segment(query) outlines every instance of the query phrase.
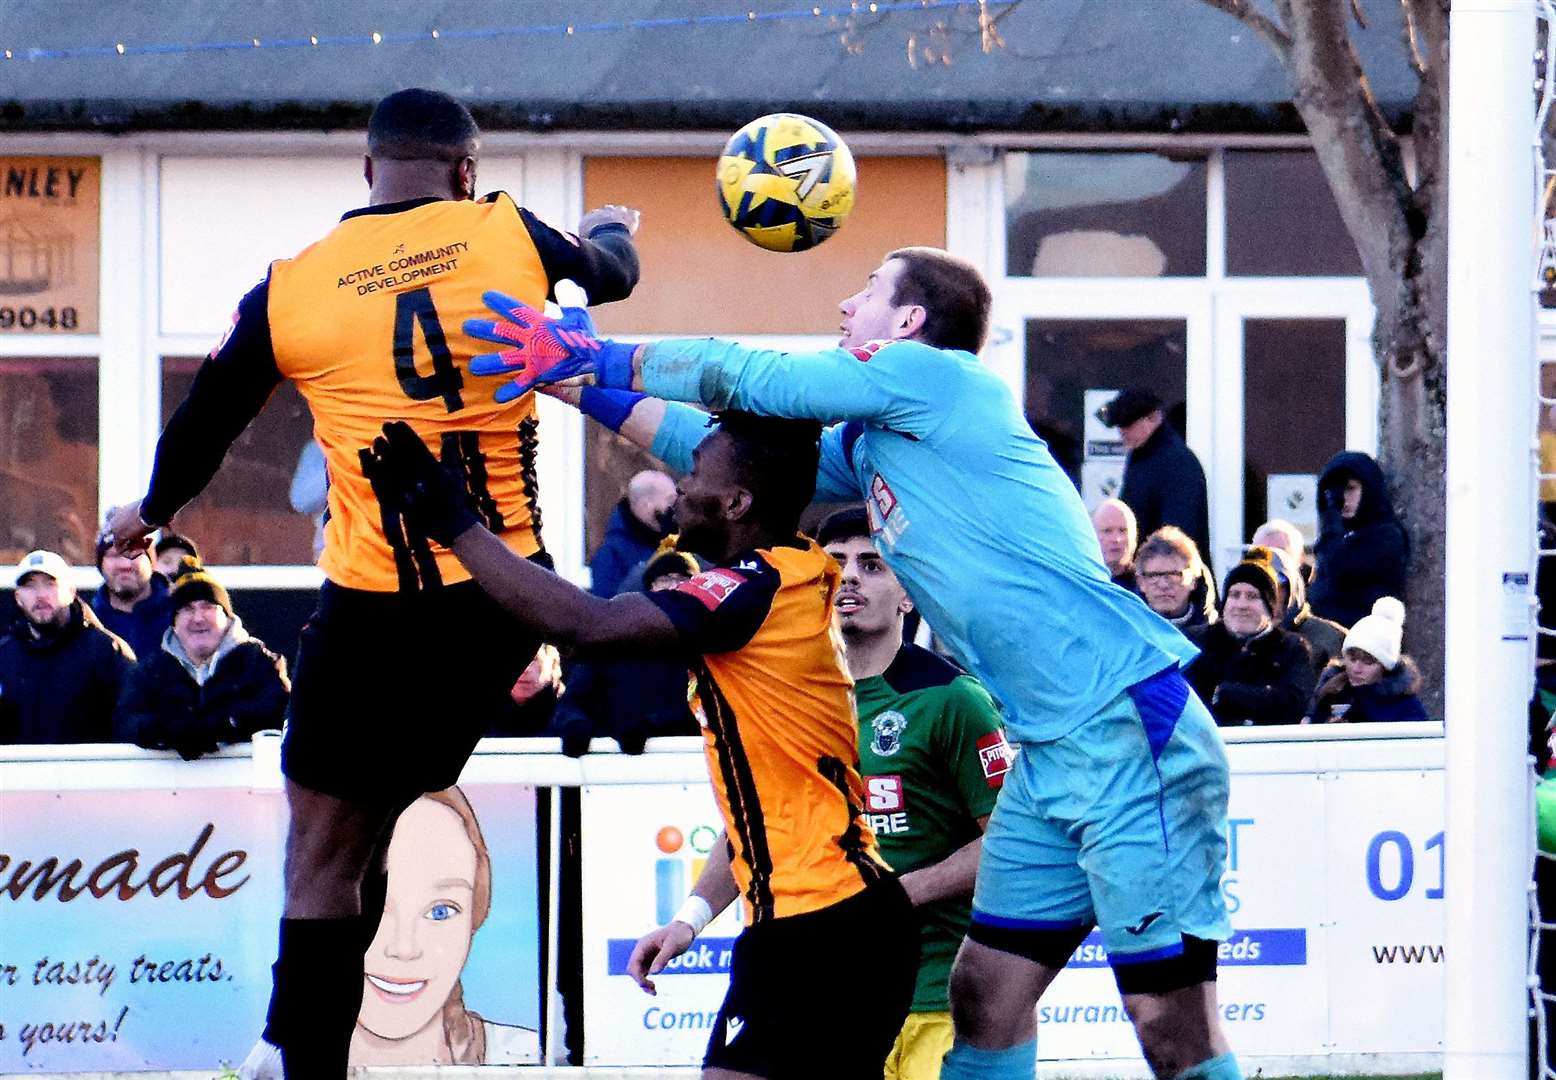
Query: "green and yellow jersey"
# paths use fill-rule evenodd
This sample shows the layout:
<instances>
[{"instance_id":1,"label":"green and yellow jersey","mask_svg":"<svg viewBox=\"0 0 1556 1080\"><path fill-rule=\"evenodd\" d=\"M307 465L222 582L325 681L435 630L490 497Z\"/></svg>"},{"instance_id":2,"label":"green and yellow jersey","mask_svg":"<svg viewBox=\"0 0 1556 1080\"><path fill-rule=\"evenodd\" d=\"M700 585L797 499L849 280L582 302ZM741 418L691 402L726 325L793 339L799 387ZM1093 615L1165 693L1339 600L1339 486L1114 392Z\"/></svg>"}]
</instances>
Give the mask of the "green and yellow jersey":
<instances>
[{"instance_id":1,"label":"green and yellow jersey","mask_svg":"<svg viewBox=\"0 0 1556 1080\"><path fill-rule=\"evenodd\" d=\"M859 680L854 688L859 718L860 770L865 781L865 810L882 856L901 875L938 862L981 835L978 820L991 813L1011 757L994 701L977 681L934 653L912 645L904 645L884 674ZM950 967L969 923L971 896L944 899L919 907L922 952L912 1012L947 1011Z\"/></svg>"}]
</instances>

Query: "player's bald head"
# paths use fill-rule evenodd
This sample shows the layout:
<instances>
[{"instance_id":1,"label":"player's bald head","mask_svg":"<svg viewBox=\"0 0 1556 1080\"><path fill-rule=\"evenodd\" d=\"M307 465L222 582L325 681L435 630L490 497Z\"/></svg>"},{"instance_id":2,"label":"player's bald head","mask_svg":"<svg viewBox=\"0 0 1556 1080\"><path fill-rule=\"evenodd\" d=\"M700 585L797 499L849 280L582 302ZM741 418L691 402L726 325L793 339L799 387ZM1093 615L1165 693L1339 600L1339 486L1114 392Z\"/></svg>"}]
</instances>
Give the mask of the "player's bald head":
<instances>
[{"instance_id":1,"label":"player's bald head","mask_svg":"<svg viewBox=\"0 0 1556 1080\"><path fill-rule=\"evenodd\" d=\"M478 155L480 132L467 108L448 94L426 88L411 88L393 93L381 100L370 117L368 128L368 148L370 157L390 160L455 162Z\"/></svg>"}]
</instances>

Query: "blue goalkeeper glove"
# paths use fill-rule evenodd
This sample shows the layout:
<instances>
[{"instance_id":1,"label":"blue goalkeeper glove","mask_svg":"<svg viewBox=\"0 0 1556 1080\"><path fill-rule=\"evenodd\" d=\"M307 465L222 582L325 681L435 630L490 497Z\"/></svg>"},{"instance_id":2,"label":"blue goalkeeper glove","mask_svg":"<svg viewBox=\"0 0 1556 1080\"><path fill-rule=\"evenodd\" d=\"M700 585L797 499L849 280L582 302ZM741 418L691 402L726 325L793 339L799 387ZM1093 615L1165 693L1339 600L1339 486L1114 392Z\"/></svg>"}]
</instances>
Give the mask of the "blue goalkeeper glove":
<instances>
[{"instance_id":1,"label":"blue goalkeeper glove","mask_svg":"<svg viewBox=\"0 0 1556 1080\"><path fill-rule=\"evenodd\" d=\"M522 302L491 290L483 294L483 302L501 318L493 320L474 319L465 321L463 329L468 336L509 346L501 351L474 357L468 366L471 374L481 376L513 376L493 395L498 403L509 402L540 386L591 375L599 387L630 390L632 384L634 346L600 338L586 309L566 308L561 320L554 320Z\"/></svg>"}]
</instances>

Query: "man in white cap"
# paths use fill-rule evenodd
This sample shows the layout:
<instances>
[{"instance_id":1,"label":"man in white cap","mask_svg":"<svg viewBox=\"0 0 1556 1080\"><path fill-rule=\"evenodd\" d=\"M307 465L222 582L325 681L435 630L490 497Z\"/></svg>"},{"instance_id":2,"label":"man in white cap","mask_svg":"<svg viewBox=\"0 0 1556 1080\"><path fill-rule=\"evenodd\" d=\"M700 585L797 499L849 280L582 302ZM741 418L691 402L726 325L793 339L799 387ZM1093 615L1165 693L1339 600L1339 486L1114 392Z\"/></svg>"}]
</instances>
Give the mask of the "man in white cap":
<instances>
[{"instance_id":1,"label":"man in white cap","mask_svg":"<svg viewBox=\"0 0 1556 1080\"><path fill-rule=\"evenodd\" d=\"M128 644L104 628L91 610L78 599L64 559L54 552L39 550L26 554L14 571L15 603L20 615L13 632L0 642L0 744L112 742L112 716L121 685L136 659Z\"/></svg>"}]
</instances>

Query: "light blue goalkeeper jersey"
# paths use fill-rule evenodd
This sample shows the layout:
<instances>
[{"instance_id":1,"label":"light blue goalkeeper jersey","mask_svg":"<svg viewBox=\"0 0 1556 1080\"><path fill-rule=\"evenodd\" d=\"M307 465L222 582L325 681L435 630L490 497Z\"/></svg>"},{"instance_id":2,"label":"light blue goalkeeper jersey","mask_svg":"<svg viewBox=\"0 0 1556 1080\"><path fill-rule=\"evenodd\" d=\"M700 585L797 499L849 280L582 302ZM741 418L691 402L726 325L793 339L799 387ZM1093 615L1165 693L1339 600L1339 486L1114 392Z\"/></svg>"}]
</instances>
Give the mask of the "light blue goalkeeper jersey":
<instances>
[{"instance_id":1,"label":"light blue goalkeeper jersey","mask_svg":"<svg viewBox=\"0 0 1556 1080\"><path fill-rule=\"evenodd\" d=\"M823 432L817 496L823 500L865 500L875 543L937 635L1002 704L1011 740L1032 743L1060 738L1096 714L1127 687L1197 654L1194 646L1132 593L1112 583L1086 510L1074 486L1027 423L1007 386L970 354L903 341L801 354L754 350L714 339L655 342L643 357L643 388L655 397L770 415L841 422ZM708 432L706 414L672 405L652 451L669 465L688 470L691 450Z\"/></svg>"}]
</instances>

